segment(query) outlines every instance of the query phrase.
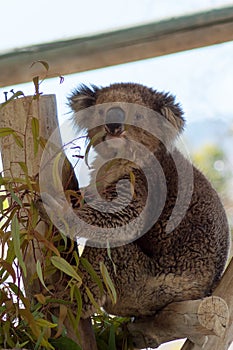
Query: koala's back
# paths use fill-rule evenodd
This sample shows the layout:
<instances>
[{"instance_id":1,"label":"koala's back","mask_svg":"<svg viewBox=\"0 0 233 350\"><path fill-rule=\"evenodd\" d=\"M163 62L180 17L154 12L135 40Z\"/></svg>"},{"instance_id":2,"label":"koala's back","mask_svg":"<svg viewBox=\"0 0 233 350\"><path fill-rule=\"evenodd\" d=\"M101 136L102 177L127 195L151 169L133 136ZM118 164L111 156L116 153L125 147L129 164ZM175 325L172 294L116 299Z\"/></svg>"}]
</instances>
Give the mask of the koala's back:
<instances>
[{"instance_id":1,"label":"koala's back","mask_svg":"<svg viewBox=\"0 0 233 350\"><path fill-rule=\"evenodd\" d=\"M183 176L186 177L186 164L192 167L193 176L190 180L193 184L190 202L187 208L182 208L183 202L180 203L180 207L176 208L177 215L185 213L179 224L169 233L166 229L177 201L179 191L187 191L187 188L178 188L178 177L172 155L161 155L160 160L166 178L167 196L164 208L159 218L149 230L142 237L127 245L112 249L112 258L116 268L117 275L112 267L112 263L105 260L117 290L118 300L114 306L108 298L105 304L106 310L110 313L121 315L147 315L155 312L170 302L200 298L210 294L221 276L226 262L229 246L229 232L227 220L224 209L218 196L204 175L189 163L179 152L175 151L179 164L184 167ZM88 248L86 254L93 263L106 254L105 250ZM144 196L146 192L142 185L144 178L140 183L141 187L136 194Z\"/></svg>"},{"instance_id":2,"label":"koala's back","mask_svg":"<svg viewBox=\"0 0 233 350\"><path fill-rule=\"evenodd\" d=\"M181 186L178 189L178 178L176 170L171 157L166 156L163 168L167 181L167 198L164 209L159 219L149 231L149 232L139 239L139 243L144 252L152 258L159 262L159 266L163 269L165 273L173 273L180 274L184 273L196 274L205 279L209 276L208 282L205 290L201 291L205 294L210 292L219 279L223 271L228 254L229 246L229 229L226 214L218 195L204 175L192 165L193 172L190 181L193 185L191 191L190 202L186 209L182 208L183 202L180 203L180 207L176 208L177 215L185 213L178 226L168 233L166 229L172 213L177 202L178 191L182 192L187 190ZM175 151L176 155L180 159L180 163L184 168L183 176L186 177L185 170L185 164L189 162L177 151ZM184 207L188 204L184 202ZM182 172L178 175L182 176Z\"/></svg>"}]
</instances>

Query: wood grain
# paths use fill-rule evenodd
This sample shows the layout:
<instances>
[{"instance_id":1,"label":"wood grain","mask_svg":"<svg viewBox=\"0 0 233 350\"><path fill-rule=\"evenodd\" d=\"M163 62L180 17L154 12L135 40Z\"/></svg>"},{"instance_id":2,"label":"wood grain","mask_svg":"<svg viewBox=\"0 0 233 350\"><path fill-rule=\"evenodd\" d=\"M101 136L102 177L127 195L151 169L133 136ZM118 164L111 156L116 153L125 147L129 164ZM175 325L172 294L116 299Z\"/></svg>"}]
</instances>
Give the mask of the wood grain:
<instances>
[{"instance_id":1,"label":"wood grain","mask_svg":"<svg viewBox=\"0 0 233 350\"><path fill-rule=\"evenodd\" d=\"M46 61L50 66L49 75L51 77L85 71L165 55L186 50L217 44L233 40L233 7L223 8L160 21L115 31L98 34L90 36L76 38L15 49L14 51L0 53L0 86L7 86L31 81L34 76L39 75L42 77L46 74L43 65L37 64L30 68L31 64L35 61L42 60Z\"/></svg>"}]
</instances>

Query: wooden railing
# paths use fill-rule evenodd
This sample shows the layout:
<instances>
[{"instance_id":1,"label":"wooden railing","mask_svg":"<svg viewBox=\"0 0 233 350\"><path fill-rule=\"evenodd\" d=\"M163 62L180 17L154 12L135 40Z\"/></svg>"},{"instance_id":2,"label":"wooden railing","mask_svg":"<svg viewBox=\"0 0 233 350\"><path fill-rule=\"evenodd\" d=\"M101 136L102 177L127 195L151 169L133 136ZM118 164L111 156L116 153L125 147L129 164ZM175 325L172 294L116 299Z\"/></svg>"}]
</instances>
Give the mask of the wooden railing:
<instances>
[{"instance_id":1,"label":"wooden railing","mask_svg":"<svg viewBox=\"0 0 233 350\"><path fill-rule=\"evenodd\" d=\"M32 77L36 75L44 74L43 66L36 65L30 69L32 62L39 60L43 60L49 63L50 68L49 72L51 77L59 75L63 75L95 69L168 54L225 42L233 40L233 6L165 20L161 21L115 31L98 34L91 36L82 37L20 48L0 54L0 87L31 81Z\"/></svg>"}]
</instances>

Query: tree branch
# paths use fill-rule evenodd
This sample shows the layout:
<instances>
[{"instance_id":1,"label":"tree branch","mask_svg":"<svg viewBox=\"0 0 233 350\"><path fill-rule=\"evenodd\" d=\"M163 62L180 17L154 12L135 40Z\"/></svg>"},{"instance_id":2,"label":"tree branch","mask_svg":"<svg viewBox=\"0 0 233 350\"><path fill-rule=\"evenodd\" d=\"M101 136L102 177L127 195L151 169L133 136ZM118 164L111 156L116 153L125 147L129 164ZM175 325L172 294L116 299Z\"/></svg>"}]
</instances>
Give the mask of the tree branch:
<instances>
[{"instance_id":1,"label":"tree branch","mask_svg":"<svg viewBox=\"0 0 233 350\"><path fill-rule=\"evenodd\" d=\"M224 299L228 306L230 316L231 320L233 316L233 300L232 296L233 280L233 259L232 258L224 274L220 283L214 291L213 295L218 296ZM232 342L233 340L233 323L229 322L228 326L224 332L223 337L219 338L215 336L209 336L205 346L205 350L227 350ZM195 343L187 340L181 350L200 350Z\"/></svg>"},{"instance_id":2,"label":"tree branch","mask_svg":"<svg viewBox=\"0 0 233 350\"><path fill-rule=\"evenodd\" d=\"M147 317L139 320L134 323L129 325L129 330L133 335L136 348L140 349L148 346L155 348L164 343L173 340L187 337L189 339L198 346L198 349L202 348L207 345L208 335L214 335L221 338L224 334L229 320L229 313L227 304L224 300L217 296L212 296L201 300L192 300L173 303L167 306L159 313L155 316L151 317Z\"/></svg>"}]
</instances>

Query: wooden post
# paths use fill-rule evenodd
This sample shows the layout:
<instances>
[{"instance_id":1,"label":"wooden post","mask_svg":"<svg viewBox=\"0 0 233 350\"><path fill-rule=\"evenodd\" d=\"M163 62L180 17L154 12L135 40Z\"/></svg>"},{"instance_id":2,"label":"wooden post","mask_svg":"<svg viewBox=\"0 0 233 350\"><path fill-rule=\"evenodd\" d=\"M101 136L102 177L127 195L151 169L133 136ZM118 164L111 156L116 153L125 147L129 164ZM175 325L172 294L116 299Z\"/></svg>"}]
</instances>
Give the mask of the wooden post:
<instances>
[{"instance_id":1,"label":"wooden post","mask_svg":"<svg viewBox=\"0 0 233 350\"><path fill-rule=\"evenodd\" d=\"M22 169L18 162L23 162L27 165L29 177L39 174L40 162L43 150L40 146L35 157L32 121L35 117L39 122L39 134L43 139L47 140L58 126L57 116L56 99L55 95L43 95L36 99L30 96L13 100L0 109L0 128L10 128L16 131L21 140L24 144L23 148L18 146L12 134L4 137L0 138L0 144L2 156L4 175L6 177L13 177L15 178L24 176ZM38 241L34 240L30 242L25 260L27 275L24 279L24 286L26 295L31 301L36 293L40 293L40 285L38 280L32 280L32 276L36 271L36 261L44 258L41 252L42 245ZM86 320L80 320L80 329L82 348L84 350L97 350L96 342L92 328L90 319ZM78 343L79 342L67 319L65 323L69 336ZM42 236L45 232L46 224L42 222L42 226L36 227Z\"/></svg>"},{"instance_id":2,"label":"wooden post","mask_svg":"<svg viewBox=\"0 0 233 350\"><path fill-rule=\"evenodd\" d=\"M17 163L18 162L24 162L27 164L29 176L36 175L39 171L40 161L42 154L42 150L40 147L36 156L34 154L34 146L32 130L32 118L38 118L40 129L40 135L47 140L58 125L57 116L56 99L55 95L43 95L38 98L40 99L35 99L31 96L16 99L11 101L6 105L0 109L0 128L11 128L17 131L25 144L23 148L20 148L14 141L11 134L1 139L1 148L4 172L5 176L11 176L10 170L15 177L20 177L23 171ZM26 153L25 150L25 145L26 147ZM26 154L26 160L25 157L25 152Z\"/></svg>"},{"instance_id":3,"label":"wooden post","mask_svg":"<svg viewBox=\"0 0 233 350\"><path fill-rule=\"evenodd\" d=\"M16 99L11 101L0 109L0 128L10 128L16 131L17 135L23 143L23 147L20 147L15 141L12 134L4 137L0 138L0 142L4 175L6 177L13 177L15 178L24 176L22 169L19 164L19 162L24 162L28 169L28 176L34 176L39 173L40 161L43 151L41 147L39 147L36 156L34 152L34 143L32 129L32 121L35 117L39 123L39 133L44 139L48 139L58 125L57 116L56 99L55 95L44 95L36 99L31 96ZM39 282L36 280L32 283L31 279L36 270L36 265L34 255L35 253L37 259L43 259L40 255L40 244L36 241L31 241L28 247L27 254L25 262L27 271L27 278L24 277L24 286L26 295L31 299L34 294L39 293ZM41 223L38 229L43 235L45 231L45 224Z\"/></svg>"}]
</instances>

